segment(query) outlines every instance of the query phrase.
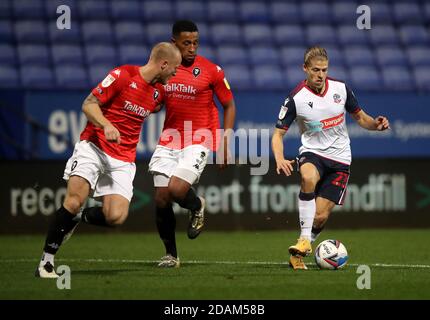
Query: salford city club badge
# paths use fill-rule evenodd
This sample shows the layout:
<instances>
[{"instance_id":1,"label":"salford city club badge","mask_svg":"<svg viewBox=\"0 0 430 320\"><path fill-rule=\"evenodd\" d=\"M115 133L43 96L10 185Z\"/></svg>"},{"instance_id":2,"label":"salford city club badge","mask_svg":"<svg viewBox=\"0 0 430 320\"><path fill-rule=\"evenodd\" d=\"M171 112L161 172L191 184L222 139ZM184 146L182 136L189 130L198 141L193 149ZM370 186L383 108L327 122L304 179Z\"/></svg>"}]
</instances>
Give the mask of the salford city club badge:
<instances>
[{"instance_id":1,"label":"salford city club badge","mask_svg":"<svg viewBox=\"0 0 430 320\"><path fill-rule=\"evenodd\" d=\"M196 76L196 78L200 75L201 71L198 67L197 67L193 69L193 74L195 78Z\"/></svg>"},{"instance_id":2,"label":"salford city club badge","mask_svg":"<svg viewBox=\"0 0 430 320\"><path fill-rule=\"evenodd\" d=\"M155 90L153 96L154 100L156 100L159 96L159 91L157 90Z\"/></svg>"}]
</instances>

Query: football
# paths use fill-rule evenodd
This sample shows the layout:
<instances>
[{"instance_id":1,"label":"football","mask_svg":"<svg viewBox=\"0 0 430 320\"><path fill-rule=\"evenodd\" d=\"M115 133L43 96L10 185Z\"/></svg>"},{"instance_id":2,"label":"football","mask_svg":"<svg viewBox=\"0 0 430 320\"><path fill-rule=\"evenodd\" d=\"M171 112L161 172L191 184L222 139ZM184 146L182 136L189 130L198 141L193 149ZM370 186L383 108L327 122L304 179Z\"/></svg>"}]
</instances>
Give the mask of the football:
<instances>
[{"instance_id":1,"label":"football","mask_svg":"<svg viewBox=\"0 0 430 320\"><path fill-rule=\"evenodd\" d=\"M338 240L325 240L320 243L317 247L315 251L315 259L316 263L320 269L325 269L336 270L344 267L348 260L348 254L345 246Z\"/></svg>"}]
</instances>

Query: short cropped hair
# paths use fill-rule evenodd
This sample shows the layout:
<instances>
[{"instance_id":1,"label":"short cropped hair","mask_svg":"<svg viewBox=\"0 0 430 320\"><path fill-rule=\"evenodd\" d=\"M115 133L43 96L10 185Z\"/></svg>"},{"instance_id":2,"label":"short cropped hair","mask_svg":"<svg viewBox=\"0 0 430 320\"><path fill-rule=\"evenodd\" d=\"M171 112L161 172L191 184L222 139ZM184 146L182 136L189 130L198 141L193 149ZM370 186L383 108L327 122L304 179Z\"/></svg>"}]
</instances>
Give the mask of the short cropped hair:
<instances>
[{"instance_id":1,"label":"short cropped hair","mask_svg":"<svg viewBox=\"0 0 430 320\"><path fill-rule=\"evenodd\" d=\"M172 34L174 37L178 37L179 36L181 32L198 32L198 30L197 25L193 22L189 20L180 20L175 22L172 28Z\"/></svg>"},{"instance_id":2,"label":"short cropped hair","mask_svg":"<svg viewBox=\"0 0 430 320\"><path fill-rule=\"evenodd\" d=\"M311 60L315 58L320 58L326 60L328 60L328 55L326 50L325 49L325 48L317 46L314 46L307 49L304 55L304 63L307 67L309 65Z\"/></svg>"}]
</instances>

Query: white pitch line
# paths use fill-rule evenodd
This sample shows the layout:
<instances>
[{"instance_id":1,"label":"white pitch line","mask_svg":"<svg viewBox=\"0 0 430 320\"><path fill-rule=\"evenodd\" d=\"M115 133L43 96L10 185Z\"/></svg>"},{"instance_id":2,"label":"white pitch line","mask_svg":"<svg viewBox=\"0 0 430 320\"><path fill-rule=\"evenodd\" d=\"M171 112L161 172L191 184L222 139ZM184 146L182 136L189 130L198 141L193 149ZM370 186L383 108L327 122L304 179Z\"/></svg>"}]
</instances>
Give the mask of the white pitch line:
<instances>
[{"instance_id":1,"label":"white pitch line","mask_svg":"<svg viewBox=\"0 0 430 320\"><path fill-rule=\"evenodd\" d=\"M186 261L181 261L181 264L208 264L231 265L288 265L288 262L260 261L215 261L193 260ZM129 259L68 259L66 258L62 259L60 258L55 261L62 262L78 262L101 263L140 263L144 264L153 263L155 264L159 262L158 260L151 260ZM376 263L368 264L364 263L360 264L348 264L349 266L356 267L360 265L367 265L371 267L392 268L400 268L423 269L430 269L430 265L412 264L394 264ZM36 262L37 264L38 259L28 259L24 258L22 259L0 259L0 263L3 262L7 262L11 263L16 262ZM306 265L311 266L315 266L315 263L306 263Z\"/></svg>"}]
</instances>

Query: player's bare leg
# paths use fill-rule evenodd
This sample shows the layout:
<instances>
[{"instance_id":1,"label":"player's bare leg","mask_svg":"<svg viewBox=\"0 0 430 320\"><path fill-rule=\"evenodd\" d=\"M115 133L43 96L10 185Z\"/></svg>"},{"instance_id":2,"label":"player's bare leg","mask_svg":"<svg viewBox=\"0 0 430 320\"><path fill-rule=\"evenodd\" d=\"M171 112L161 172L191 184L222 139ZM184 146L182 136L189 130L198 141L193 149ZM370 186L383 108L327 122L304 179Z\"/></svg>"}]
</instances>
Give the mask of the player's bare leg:
<instances>
[{"instance_id":1,"label":"player's bare leg","mask_svg":"<svg viewBox=\"0 0 430 320\"><path fill-rule=\"evenodd\" d=\"M80 209L85 202L89 194L90 188L89 183L84 178L77 176L71 176L67 185L67 191L63 206L57 210L49 227L48 233L45 242L42 258L36 272L36 276L43 278L54 278L58 277L54 269L54 257L67 234L72 231L77 224L77 222L74 218L79 213Z\"/></svg>"},{"instance_id":2,"label":"player's bare leg","mask_svg":"<svg viewBox=\"0 0 430 320\"><path fill-rule=\"evenodd\" d=\"M190 220L187 233L189 238L192 239L196 238L201 232L204 225L204 215L205 201L202 197L198 197L192 187L190 183L176 176L172 176L169 182L168 188L173 200L179 204L182 207L190 210Z\"/></svg>"},{"instance_id":3,"label":"player's bare leg","mask_svg":"<svg viewBox=\"0 0 430 320\"><path fill-rule=\"evenodd\" d=\"M311 237L311 242L313 243L317 238L323 229L330 215L336 204L332 201L321 197L317 197L316 200L316 212L315 217L313 223Z\"/></svg>"}]
</instances>

